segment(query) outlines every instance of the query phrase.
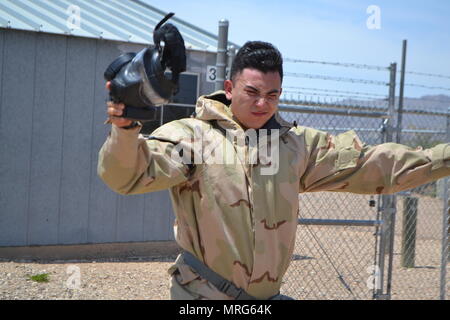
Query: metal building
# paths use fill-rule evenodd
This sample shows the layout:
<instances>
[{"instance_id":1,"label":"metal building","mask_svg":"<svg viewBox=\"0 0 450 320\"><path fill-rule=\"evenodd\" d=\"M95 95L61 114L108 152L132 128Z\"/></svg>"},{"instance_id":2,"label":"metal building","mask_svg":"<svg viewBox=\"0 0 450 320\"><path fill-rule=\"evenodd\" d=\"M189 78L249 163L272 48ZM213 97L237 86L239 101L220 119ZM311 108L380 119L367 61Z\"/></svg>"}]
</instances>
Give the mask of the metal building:
<instances>
[{"instance_id":1,"label":"metal building","mask_svg":"<svg viewBox=\"0 0 450 320\"><path fill-rule=\"evenodd\" d=\"M102 124L106 117L105 103L107 95L103 73L110 62L123 52L136 51L151 43L153 28L167 13L136 0L115 0L103 1L81 0L1 0L0 6L0 247L158 241L173 240L173 212L167 191L135 196L120 196L108 189L98 177L96 172L98 152L108 133L110 126ZM216 64L217 36L188 23L175 16L171 20L179 29L186 41L188 70L182 77L182 91L174 98L176 103L192 105L198 95L214 91L214 83L207 67ZM186 108L166 108L161 118L164 123L169 112L187 115Z\"/></svg>"}]
</instances>

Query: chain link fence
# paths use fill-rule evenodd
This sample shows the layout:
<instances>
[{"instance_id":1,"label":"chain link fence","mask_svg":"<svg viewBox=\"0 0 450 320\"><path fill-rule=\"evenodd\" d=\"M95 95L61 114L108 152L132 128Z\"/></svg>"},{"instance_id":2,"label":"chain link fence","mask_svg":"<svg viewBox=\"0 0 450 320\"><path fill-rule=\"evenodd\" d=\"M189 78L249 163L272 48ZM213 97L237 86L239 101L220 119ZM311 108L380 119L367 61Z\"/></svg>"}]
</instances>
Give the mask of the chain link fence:
<instances>
[{"instance_id":1,"label":"chain link fence","mask_svg":"<svg viewBox=\"0 0 450 320\"><path fill-rule=\"evenodd\" d=\"M300 194L299 223L295 248L291 264L284 279L282 293L301 299L447 299L450 292L448 284L448 235L449 231L448 184L445 178L435 182L391 196L367 195L327 192ZM437 144L450 141L450 114L447 110L450 101L429 101L434 105L439 102L446 106L445 111L433 111L423 104L426 99L406 99L401 121L402 132L397 131L398 113L395 107L399 103L395 98L395 63L389 68L378 68L391 71L389 83L377 82L367 82L371 85L388 85L388 96L358 91L322 90L309 87L285 87L280 108L281 114L286 120L325 131L335 135L350 130L355 130L362 141L371 145L391 141L396 141L414 148L420 147L428 148ZM347 81L342 77L329 77L333 81Z\"/></svg>"}]
</instances>

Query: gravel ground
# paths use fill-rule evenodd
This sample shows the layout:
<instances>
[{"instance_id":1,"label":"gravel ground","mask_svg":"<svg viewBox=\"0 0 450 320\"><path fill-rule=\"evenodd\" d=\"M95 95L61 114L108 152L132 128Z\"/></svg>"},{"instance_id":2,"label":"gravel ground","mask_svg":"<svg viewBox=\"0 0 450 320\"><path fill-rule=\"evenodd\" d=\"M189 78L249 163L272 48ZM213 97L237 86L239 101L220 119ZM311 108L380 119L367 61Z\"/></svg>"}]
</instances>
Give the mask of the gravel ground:
<instances>
[{"instance_id":1,"label":"gravel ground","mask_svg":"<svg viewBox=\"0 0 450 320\"><path fill-rule=\"evenodd\" d=\"M375 249L376 233L374 227L326 226L307 226L303 225L298 227L294 259L287 272L282 289L284 293L300 299L372 299L373 290L369 288L370 277L373 276L374 259L378 254ZM401 265L402 239L403 197L398 197L393 263L391 299L430 300L439 299L440 293L443 200L417 194L412 194L419 199L417 222L417 229L414 267L406 268ZM346 193L310 193L301 195L301 218L344 219L369 220L376 219L376 208L367 206L370 196L358 196ZM447 263L446 276L446 298L450 299L450 263ZM386 270L388 256L386 255Z\"/></svg>"},{"instance_id":2,"label":"gravel ground","mask_svg":"<svg viewBox=\"0 0 450 320\"><path fill-rule=\"evenodd\" d=\"M166 271L175 260L176 256L172 257L124 259L118 260L58 262L59 261L21 262L10 262L4 261L0 262L0 300L86 300L154 300L169 299L169 276ZM35 275L49 273L49 281L40 283L30 280L29 276ZM79 270L79 283L77 279L77 266Z\"/></svg>"}]
</instances>

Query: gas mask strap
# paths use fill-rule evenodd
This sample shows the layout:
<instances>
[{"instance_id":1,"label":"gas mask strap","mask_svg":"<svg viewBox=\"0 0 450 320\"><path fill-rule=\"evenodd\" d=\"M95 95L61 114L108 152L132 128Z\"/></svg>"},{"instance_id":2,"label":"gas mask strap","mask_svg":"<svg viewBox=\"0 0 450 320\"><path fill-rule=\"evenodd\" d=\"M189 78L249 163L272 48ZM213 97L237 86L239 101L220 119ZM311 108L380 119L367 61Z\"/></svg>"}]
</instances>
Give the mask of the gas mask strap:
<instances>
[{"instance_id":1,"label":"gas mask strap","mask_svg":"<svg viewBox=\"0 0 450 320\"><path fill-rule=\"evenodd\" d=\"M174 16L174 13L170 12L172 13L168 13L156 26L154 30L154 31L158 30L161 26L163 24L169 19L173 16Z\"/></svg>"}]
</instances>

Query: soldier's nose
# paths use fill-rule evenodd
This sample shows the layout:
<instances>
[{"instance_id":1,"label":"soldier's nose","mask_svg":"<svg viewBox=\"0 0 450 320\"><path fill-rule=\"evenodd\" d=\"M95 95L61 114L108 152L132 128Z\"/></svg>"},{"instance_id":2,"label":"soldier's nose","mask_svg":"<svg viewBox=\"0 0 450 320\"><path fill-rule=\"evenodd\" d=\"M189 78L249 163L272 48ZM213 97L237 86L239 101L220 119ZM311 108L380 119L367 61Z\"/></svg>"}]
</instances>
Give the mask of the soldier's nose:
<instances>
[{"instance_id":1,"label":"soldier's nose","mask_svg":"<svg viewBox=\"0 0 450 320\"><path fill-rule=\"evenodd\" d=\"M262 108L264 106L265 100L265 99L261 97L257 99L255 103L255 106L259 107L257 108Z\"/></svg>"}]
</instances>

